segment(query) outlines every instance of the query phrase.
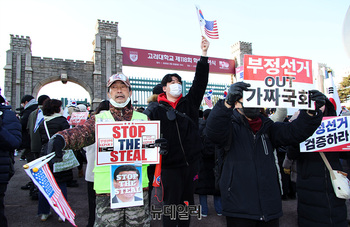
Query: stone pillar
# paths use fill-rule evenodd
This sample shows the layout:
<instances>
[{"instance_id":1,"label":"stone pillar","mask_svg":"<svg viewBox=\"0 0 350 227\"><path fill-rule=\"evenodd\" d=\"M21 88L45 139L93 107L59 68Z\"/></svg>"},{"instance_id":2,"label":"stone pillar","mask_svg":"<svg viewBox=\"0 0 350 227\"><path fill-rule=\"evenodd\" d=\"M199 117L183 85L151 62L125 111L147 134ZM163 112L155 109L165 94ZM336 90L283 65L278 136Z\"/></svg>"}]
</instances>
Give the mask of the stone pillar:
<instances>
[{"instance_id":1,"label":"stone pillar","mask_svg":"<svg viewBox=\"0 0 350 227\"><path fill-rule=\"evenodd\" d=\"M240 42L238 42L231 46L231 53L232 57L235 61L235 66L236 68L244 65L244 55L252 55L252 43L239 41ZM238 80L235 77L235 81L233 81L233 78L231 78L231 81L232 83Z\"/></svg>"},{"instance_id":2,"label":"stone pillar","mask_svg":"<svg viewBox=\"0 0 350 227\"><path fill-rule=\"evenodd\" d=\"M236 67L243 66L244 62L244 55L252 55L252 43L244 42L240 41L231 46L231 51L232 57L235 61L236 65Z\"/></svg>"},{"instance_id":3,"label":"stone pillar","mask_svg":"<svg viewBox=\"0 0 350 227\"><path fill-rule=\"evenodd\" d=\"M118 72L122 72L122 60L121 43L121 39L118 35L118 23L111 21L98 20L96 27L96 34L94 43L95 47L94 54L94 86L95 92L93 103L98 105L100 101L107 98L107 92L106 84L110 76ZM99 94L96 93L99 92Z\"/></svg>"},{"instance_id":4,"label":"stone pillar","mask_svg":"<svg viewBox=\"0 0 350 227\"><path fill-rule=\"evenodd\" d=\"M27 94L31 94L32 96L33 90L33 80L32 75L33 77L33 72L31 60L32 56L31 49L31 43L30 39L27 39L26 49L25 56L25 84L24 93ZM29 38L28 36L27 38ZM34 98L36 98L35 96Z\"/></svg>"},{"instance_id":5,"label":"stone pillar","mask_svg":"<svg viewBox=\"0 0 350 227\"><path fill-rule=\"evenodd\" d=\"M106 70L106 80L107 82L109 78L112 74L112 49L112 37L110 36L106 36L106 48L105 52L106 56L106 66L105 64Z\"/></svg>"},{"instance_id":6,"label":"stone pillar","mask_svg":"<svg viewBox=\"0 0 350 227\"><path fill-rule=\"evenodd\" d=\"M12 100L11 91L13 90L12 81L12 67L13 69L12 62L13 62L12 58L13 54L11 50L7 50L9 51L6 51L6 66L4 67L5 73L4 88L2 88L2 94L5 95L6 98L8 102L12 105Z\"/></svg>"},{"instance_id":7,"label":"stone pillar","mask_svg":"<svg viewBox=\"0 0 350 227\"><path fill-rule=\"evenodd\" d=\"M15 95L16 107L18 108L20 104L21 96L21 63L21 53L16 53L16 65L15 88Z\"/></svg>"},{"instance_id":8,"label":"stone pillar","mask_svg":"<svg viewBox=\"0 0 350 227\"><path fill-rule=\"evenodd\" d=\"M122 72L122 67L123 63L122 58L123 60L123 53L121 49L121 37L118 36L116 39L116 63L117 73Z\"/></svg>"}]
</instances>

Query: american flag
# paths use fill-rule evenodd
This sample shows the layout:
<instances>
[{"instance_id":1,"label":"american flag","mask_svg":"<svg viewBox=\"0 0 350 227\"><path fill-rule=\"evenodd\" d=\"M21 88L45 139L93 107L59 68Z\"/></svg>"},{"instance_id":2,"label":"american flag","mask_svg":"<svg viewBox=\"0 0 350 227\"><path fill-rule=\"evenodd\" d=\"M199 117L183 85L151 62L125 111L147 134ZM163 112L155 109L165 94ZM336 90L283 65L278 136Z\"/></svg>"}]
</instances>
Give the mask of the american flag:
<instances>
[{"instance_id":1,"label":"american flag","mask_svg":"<svg viewBox=\"0 0 350 227\"><path fill-rule=\"evenodd\" d=\"M74 213L69 205L66 200L57 184L55 179L47 163L40 168L35 173L31 168L30 172L32 175L32 179L34 179L34 183L36 184L51 206L55 211L63 220L67 219L73 226L77 226L74 221L75 217L75 213Z\"/></svg>"},{"instance_id":2,"label":"american flag","mask_svg":"<svg viewBox=\"0 0 350 227\"><path fill-rule=\"evenodd\" d=\"M216 20L214 21L205 21L206 23L204 27L205 34L210 38L213 39L219 39L218 29Z\"/></svg>"},{"instance_id":3,"label":"american flag","mask_svg":"<svg viewBox=\"0 0 350 227\"><path fill-rule=\"evenodd\" d=\"M204 26L204 31L208 38L215 39L219 39L218 29L217 25L217 21L216 20L212 21L209 21L205 20L202 12L198 5L197 7L196 5L197 14L200 26Z\"/></svg>"},{"instance_id":4,"label":"american flag","mask_svg":"<svg viewBox=\"0 0 350 227\"><path fill-rule=\"evenodd\" d=\"M212 93L213 93L212 89L205 95L204 100L209 108L212 108L213 107L211 97L212 97Z\"/></svg>"}]
</instances>

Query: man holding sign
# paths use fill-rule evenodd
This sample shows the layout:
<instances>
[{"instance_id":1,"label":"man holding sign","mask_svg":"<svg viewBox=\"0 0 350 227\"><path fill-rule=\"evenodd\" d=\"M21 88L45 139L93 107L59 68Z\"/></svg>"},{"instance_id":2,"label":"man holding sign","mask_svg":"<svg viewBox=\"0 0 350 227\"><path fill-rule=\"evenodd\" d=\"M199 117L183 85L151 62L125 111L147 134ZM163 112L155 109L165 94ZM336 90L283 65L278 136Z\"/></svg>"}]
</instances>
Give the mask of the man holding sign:
<instances>
[{"instance_id":1,"label":"man holding sign","mask_svg":"<svg viewBox=\"0 0 350 227\"><path fill-rule=\"evenodd\" d=\"M279 226L279 219L282 215L281 187L278 176L278 166L274 153L274 149L278 147L295 143L299 143L310 137L320 124L322 119L322 113L318 108L324 104L325 100L323 94L317 91L311 91L311 100L316 101L317 110L311 111L301 110L298 118L291 123L281 122L274 122L260 113L260 108L253 108L245 107L243 100L243 91L248 91L250 84L242 82L237 82L230 87L226 100L219 100L211 112L207 121L207 135L215 144L221 147L230 147L226 155L219 184L222 200L223 215L226 215L227 226Z\"/></svg>"},{"instance_id":2,"label":"man holding sign","mask_svg":"<svg viewBox=\"0 0 350 227\"><path fill-rule=\"evenodd\" d=\"M82 125L59 132L52 137L49 143L50 149L56 153L56 157L53 159L58 159L62 157L62 149L79 149L95 143L95 127L96 123L105 122L115 123L121 121L147 121L148 119L146 115L133 110L131 99L132 92L129 79L122 73L111 75L107 83L108 93L110 104L109 111L102 112L93 116ZM111 209L111 165L100 165L94 167L94 188L96 192L96 213L95 226L118 226L122 225L131 226L149 226L151 218L149 210L148 199L148 188L147 165L142 165L142 177L143 199L144 205L115 209ZM123 130L117 130L116 133L123 133Z\"/></svg>"}]
</instances>

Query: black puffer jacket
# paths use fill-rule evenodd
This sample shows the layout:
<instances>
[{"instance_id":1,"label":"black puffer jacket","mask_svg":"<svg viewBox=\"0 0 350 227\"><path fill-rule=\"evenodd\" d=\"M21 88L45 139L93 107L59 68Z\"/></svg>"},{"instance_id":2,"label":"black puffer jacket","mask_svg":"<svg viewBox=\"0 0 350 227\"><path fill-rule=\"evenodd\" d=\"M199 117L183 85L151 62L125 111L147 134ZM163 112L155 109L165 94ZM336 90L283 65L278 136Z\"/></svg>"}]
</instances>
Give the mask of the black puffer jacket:
<instances>
[{"instance_id":1,"label":"black puffer jacket","mask_svg":"<svg viewBox=\"0 0 350 227\"><path fill-rule=\"evenodd\" d=\"M215 159L215 146L213 142L207 137L206 130L206 120L200 119L199 124L199 130L203 144L204 148L202 151L202 155L200 159L199 166L198 182L196 185L195 192L196 194L205 195L219 195L220 193L219 192L215 190L215 179L214 175Z\"/></svg>"},{"instance_id":2,"label":"black puffer jacket","mask_svg":"<svg viewBox=\"0 0 350 227\"><path fill-rule=\"evenodd\" d=\"M209 70L208 57L201 57L200 61L198 61L195 75L192 86L186 96L181 98L176 106L176 110L187 115L190 119L176 114L176 119L172 121L168 120L167 115L167 110L156 103L150 103L150 104L144 113L152 120L161 120L161 135L168 140L168 154L162 156L162 168L176 168L185 166L195 162L199 159L201 151L203 148L198 130L198 111L205 92L208 81ZM159 101L159 104L163 104L164 106L171 107L168 103L164 101ZM160 94L159 97L165 96L164 94ZM180 143L179 137L181 137L181 141Z\"/></svg>"},{"instance_id":3,"label":"black puffer jacket","mask_svg":"<svg viewBox=\"0 0 350 227\"><path fill-rule=\"evenodd\" d=\"M330 178L330 174L318 152L308 153L300 153L299 144L287 147L288 151L287 152L288 158L297 160L297 182L298 204L298 223L300 227L309 227L332 226L337 227L348 226L347 221L347 210L344 199L337 198L334 192ZM344 152L340 153L336 152L326 152L324 153L333 169L338 170L343 170L339 159L341 155L347 155L348 152ZM329 100L326 101L326 116L337 116L333 106Z\"/></svg>"},{"instance_id":4,"label":"black puffer jacket","mask_svg":"<svg viewBox=\"0 0 350 227\"><path fill-rule=\"evenodd\" d=\"M50 136L51 136L58 132L69 128L69 123L68 123L66 118L62 116L57 116L59 117L55 117L50 120L46 121L47 126ZM57 173L53 173L54 176L57 182L57 183L66 182L72 180L73 176L72 170L68 170L66 171L59 172ZM49 139L46 132L43 122L39 127L40 137L41 135L41 141L43 146L48 143ZM53 170L52 165L51 163L50 165L51 171Z\"/></svg>"},{"instance_id":5,"label":"black puffer jacket","mask_svg":"<svg viewBox=\"0 0 350 227\"><path fill-rule=\"evenodd\" d=\"M219 184L222 200L223 214L226 216L267 221L281 217L282 215L281 193L274 149L280 146L296 143L300 143L312 135L319 125L322 119L322 114L319 110L318 115L311 117L305 111L301 111L299 118L291 123L287 122L274 122L270 119L260 114L262 122L261 128L254 134L249 125L247 119L236 110L228 109L224 104L224 100L220 100L211 112L207 121L207 136L215 143L222 146L226 144L231 130L232 134L232 139L230 149L227 154Z\"/></svg>"},{"instance_id":6,"label":"black puffer jacket","mask_svg":"<svg viewBox=\"0 0 350 227\"><path fill-rule=\"evenodd\" d=\"M11 106L7 106L0 104L0 111L2 114L1 118L2 124L0 124L0 184L6 183L7 184L14 172L13 164L14 164L13 154L14 150L20 147L22 134L21 133L21 125L15 114L11 109Z\"/></svg>"}]
</instances>

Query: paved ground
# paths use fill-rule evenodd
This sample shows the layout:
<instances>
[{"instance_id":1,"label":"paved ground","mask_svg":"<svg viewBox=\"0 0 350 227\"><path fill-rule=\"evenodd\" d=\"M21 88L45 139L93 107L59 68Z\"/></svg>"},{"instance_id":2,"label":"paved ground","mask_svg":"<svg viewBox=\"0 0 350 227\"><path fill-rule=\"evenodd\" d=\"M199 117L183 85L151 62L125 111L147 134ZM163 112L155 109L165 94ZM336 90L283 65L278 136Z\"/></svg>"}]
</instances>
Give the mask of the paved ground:
<instances>
[{"instance_id":1,"label":"paved ground","mask_svg":"<svg viewBox=\"0 0 350 227\"><path fill-rule=\"evenodd\" d=\"M45 227L52 226L73 226L67 221L64 223L59 223L57 214L55 214L45 222L41 222L38 216L36 216L37 212L37 201L30 201L29 192L19 188L25 184L30 180L21 166L27 162L23 161L19 161L19 156L17 156L15 165L16 171L8 186L5 198L5 211L10 227L34 226L38 227L45 226ZM84 178L77 178L77 171L75 168L74 173L74 178L79 182L79 187L75 188L68 188L68 202L76 214L75 223L79 226L87 226L88 210L86 182L85 182ZM208 203L209 207L209 216L200 220L193 218L191 220L191 226L199 226L204 227L208 226L212 227L221 226L226 226L225 216L220 217L216 215L213 205L213 200L210 195ZM280 227L293 227L297 226L296 200L290 200L288 201L283 201L283 207L284 215L280 220ZM161 221L157 220L151 221L151 226L162 226ZM154 198L152 204L159 206L159 202ZM198 196L194 196L198 205Z\"/></svg>"}]
</instances>

